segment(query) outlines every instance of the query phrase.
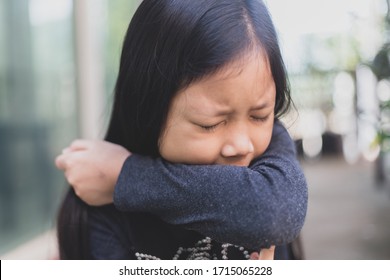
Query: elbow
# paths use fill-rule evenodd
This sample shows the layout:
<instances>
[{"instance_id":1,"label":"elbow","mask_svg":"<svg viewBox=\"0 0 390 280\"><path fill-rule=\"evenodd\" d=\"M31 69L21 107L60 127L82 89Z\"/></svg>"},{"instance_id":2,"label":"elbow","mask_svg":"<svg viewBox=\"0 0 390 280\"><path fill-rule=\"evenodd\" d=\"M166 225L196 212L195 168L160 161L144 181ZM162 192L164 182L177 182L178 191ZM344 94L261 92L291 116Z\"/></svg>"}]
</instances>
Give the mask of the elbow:
<instances>
[{"instance_id":1,"label":"elbow","mask_svg":"<svg viewBox=\"0 0 390 280\"><path fill-rule=\"evenodd\" d=\"M303 227L306 214L306 207L301 207L303 208L295 212L276 211L267 215L267 222L262 224L258 223L253 223L249 231L245 231L246 238L245 239L247 243L245 246L251 248L257 249L262 248L268 248L273 245L281 245L290 243L297 238Z\"/></svg>"},{"instance_id":2,"label":"elbow","mask_svg":"<svg viewBox=\"0 0 390 280\"><path fill-rule=\"evenodd\" d=\"M259 227L253 232L251 238L248 238L248 240L252 240L254 242L250 245L255 246L251 248L268 248L273 245L280 245L287 244L293 241L299 234L302 228L302 224L299 222L295 222L281 223L278 218L273 220L271 219L267 226Z\"/></svg>"},{"instance_id":3,"label":"elbow","mask_svg":"<svg viewBox=\"0 0 390 280\"><path fill-rule=\"evenodd\" d=\"M274 217L274 220L270 227L268 239L272 241L270 245L281 245L290 243L296 239L300 233L303 227L306 215L306 207L300 205L296 205L296 211L292 212L288 212L280 213L280 215Z\"/></svg>"},{"instance_id":4,"label":"elbow","mask_svg":"<svg viewBox=\"0 0 390 280\"><path fill-rule=\"evenodd\" d=\"M269 239L276 241L271 245L280 245L290 243L296 239L300 233L304 225L307 213L308 199L307 185L303 176L301 180L290 185L294 190L291 194L285 201L281 201L278 206L274 210L275 214L269 216L270 221L272 221L269 234Z\"/></svg>"},{"instance_id":5,"label":"elbow","mask_svg":"<svg viewBox=\"0 0 390 280\"><path fill-rule=\"evenodd\" d=\"M272 203L271 202L268 209L261 209L253 212L252 220L251 233L247 232L248 236L247 239L251 241L252 246L256 244L258 246L250 248L267 248L272 245L280 245L287 244L295 240L300 233L304 225L307 211L308 197L306 181L304 180L300 182L296 182L293 186L295 190L289 197L281 196ZM253 223L254 220L263 221L262 223Z\"/></svg>"}]
</instances>

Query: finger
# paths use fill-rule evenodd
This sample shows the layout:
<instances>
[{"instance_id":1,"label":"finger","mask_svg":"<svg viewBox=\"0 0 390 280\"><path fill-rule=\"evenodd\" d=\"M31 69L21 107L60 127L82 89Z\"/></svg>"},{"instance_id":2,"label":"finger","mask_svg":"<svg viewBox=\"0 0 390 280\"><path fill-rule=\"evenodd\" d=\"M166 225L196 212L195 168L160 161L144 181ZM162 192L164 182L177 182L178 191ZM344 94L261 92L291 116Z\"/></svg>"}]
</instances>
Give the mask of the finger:
<instances>
[{"instance_id":1,"label":"finger","mask_svg":"<svg viewBox=\"0 0 390 280\"><path fill-rule=\"evenodd\" d=\"M259 254L257 252L253 252L252 254L251 252L250 259L251 260L258 260L259 258Z\"/></svg>"},{"instance_id":2,"label":"finger","mask_svg":"<svg viewBox=\"0 0 390 280\"><path fill-rule=\"evenodd\" d=\"M75 139L71 144L69 148L71 149L69 150L75 151L80 150L84 150L90 147L92 141L91 140L81 139Z\"/></svg>"},{"instance_id":3,"label":"finger","mask_svg":"<svg viewBox=\"0 0 390 280\"><path fill-rule=\"evenodd\" d=\"M274 258L274 256L275 246L272 246L268 249L261 249L260 253L259 254L259 258L257 259L262 260L273 260Z\"/></svg>"},{"instance_id":4,"label":"finger","mask_svg":"<svg viewBox=\"0 0 390 280\"><path fill-rule=\"evenodd\" d=\"M62 170L66 170L66 155L64 154L60 154L62 155L57 156L55 160L55 164L58 169Z\"/></svg>"}]
</instances>

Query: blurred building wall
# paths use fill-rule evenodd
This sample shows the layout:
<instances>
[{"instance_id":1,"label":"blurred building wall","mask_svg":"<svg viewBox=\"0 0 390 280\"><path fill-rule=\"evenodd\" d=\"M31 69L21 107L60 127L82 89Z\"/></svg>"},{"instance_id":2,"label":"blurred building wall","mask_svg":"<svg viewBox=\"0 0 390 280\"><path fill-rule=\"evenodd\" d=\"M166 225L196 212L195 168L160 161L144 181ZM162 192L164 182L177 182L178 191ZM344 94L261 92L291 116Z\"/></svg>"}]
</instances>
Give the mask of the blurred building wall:
<instances>
[{"instance_id":1,"label":"blurred building wall","mask_svg":"<svg viewBox=\"0 0 390 280\"><path fill-rule=\"evenodd\" d=\"M0 195L0 256L5 254L13 258L40 258L53 250L47 248L46 243L55 243L54 232L49 230L55 227L56 214L63 195L67 188L63 174L54 167L54 158L76 137L99 138L103 136L108 117L113 87L119 60L122 38L133 13L140 1L116 0L112 1L102 0L0 0ZM42 252L25 252L28 250L39 250ZM20 246L25 246L26 250L20 250Z\"/></svg>"},{"instance_id":2,"label":"blurred building wall","mask_svg":"<svg viewBox=\"0 0 390 280\"><path fill-rule=\"evenodd\" d=\"M77 135L78 131L77 88L76 84L73 29L73 9L71 1L62 0L53 5L52 1L33 1L23 0L7 1L1 0L0 5L0 51L1 55L0 72L0 151L1 155L0 166L0 254L9 250L53 226L55 212L65 185L63 179L53 166L54 156L65 144Z\"/></svg>"}]
</instances>

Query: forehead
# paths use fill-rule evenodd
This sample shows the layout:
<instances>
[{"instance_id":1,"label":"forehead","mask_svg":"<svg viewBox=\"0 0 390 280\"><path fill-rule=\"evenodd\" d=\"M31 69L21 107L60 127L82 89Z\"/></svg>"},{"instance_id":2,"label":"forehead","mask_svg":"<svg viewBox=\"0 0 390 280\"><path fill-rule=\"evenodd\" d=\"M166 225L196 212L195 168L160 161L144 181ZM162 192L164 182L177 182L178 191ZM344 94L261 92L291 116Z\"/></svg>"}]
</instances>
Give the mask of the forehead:
<instances>
[{"instance_id":1,"label":"forehead","mask_svg":"<svg viewBox=\"0 0 390 280\"><path fill-rule=\"evenodd\" d=\"M214 96L221 98L226 98L235 93L241 93L236 96L247 95L258 95L265 91L274 84L274 82L267 57L262 53L258 52L243 56L229 63L211 75L207 76L202 79L191 84L186 89L182 90L187 94L192 94L198 96L202 93L210 97Z\"/></svg>"},{"instance_id":2,"label":"forehead","mask_svg":"<svg viewBox=\"0 0 390 280\"><path fill-rule=\"evenodd\" d=\"M275 97L275 89L274 82L267 58L260 53L252 53L254 54L243 56L228 64L213 74L191 84L177 94L173 101L171 109L191 113L212 112L216 110L229 111L238 110L255 106L261 103L273 104Z\"/></svg>"},{"instance_id":3,"label":"forehead","mask_svg":"<svg viewBox=\"0 0 390 280\"><path fill-rule=\"evenodd\" d=\"M230 62L223 66L212 74L204 77L197 83L213 85L214 84L234 83L240 78L247 78L248 80L253 77L253 82L257 82L260 84L264 84L265 81L271 79L273 80L268 58L263 51L253 52L255 51L242 55Z\"/></svg>"}]
</instances>

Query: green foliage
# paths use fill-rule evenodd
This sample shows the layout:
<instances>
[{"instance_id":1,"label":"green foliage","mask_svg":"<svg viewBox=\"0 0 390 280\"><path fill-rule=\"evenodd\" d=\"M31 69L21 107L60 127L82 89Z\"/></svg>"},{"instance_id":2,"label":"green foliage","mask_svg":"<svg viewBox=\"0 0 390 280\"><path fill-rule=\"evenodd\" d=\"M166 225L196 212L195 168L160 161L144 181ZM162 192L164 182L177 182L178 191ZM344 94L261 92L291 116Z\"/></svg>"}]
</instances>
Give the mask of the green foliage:
<instances>
[{"instance_id":1,"label":"green foliage","mask_svg":"<svg viewBox=\"0 0 390 280\"><path fill-rule=\"evenodd\" d=\"M378 80L386 79L390 78L390 43L385 43L383 46L376 55L371 65L371 68Z\"/></svg>"},{"instance_id":2,"label":"green foliage","mask_svg":"<svg viewBox=\"0 0 390 280\"><path fill-rule=\"evenodd\" d=\"M390 152L390 128L389 117L386 115L390 115L390 100L380 102L380 115L378 129L376 138L373 143L373 145L379 145L382 152ZM390 42L389 37L375 56L373 60L369 65L376 77L378 81L385 79L390 79ZM387 8L387 13L384 19L385 30L384 31L385 35L390 33L390 0L386 0Z\"/></svg>"}]
</instances>

